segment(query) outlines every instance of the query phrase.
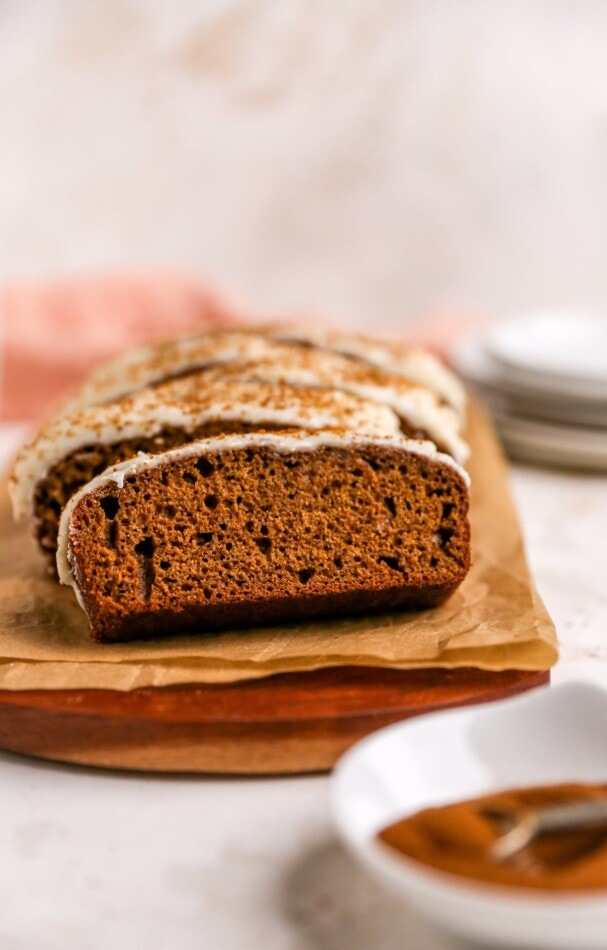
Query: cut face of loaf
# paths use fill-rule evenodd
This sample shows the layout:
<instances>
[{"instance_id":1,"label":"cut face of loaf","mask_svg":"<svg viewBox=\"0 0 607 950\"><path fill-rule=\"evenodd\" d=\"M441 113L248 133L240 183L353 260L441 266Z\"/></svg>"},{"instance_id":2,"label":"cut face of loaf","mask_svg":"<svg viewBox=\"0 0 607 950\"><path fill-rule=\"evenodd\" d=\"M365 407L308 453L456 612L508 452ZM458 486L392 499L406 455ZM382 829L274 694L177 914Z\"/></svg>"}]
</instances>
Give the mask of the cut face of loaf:
<instances>
[{"instance_id":1,"label":"cut face of loaf","mask_svg":"<svg viewBox=\"0 0 607 950\"><path fill-rule=\"evenodd\" d=\"M374 436L396 435L400 429L398 419L389 408L336 390L313 390L254 382L212 380L201 374L193 374L139 392L116 402L86 409L72 416L59 417L43 428L37 437L19 453L12 475L10 488L16 516L28 516L33 510L35 532L42 549L50 555L54 569L58 524L62 509L76 491L111 465L144 453L162 452L193 440L228 433L291 428L322 429L346 429Z\"/></svg>"},{"instance_id":2,"label":"cut face of loaf","mask_svg":"<svg viewBox=\"0 0 607 950\"><path fill-rule=\"evenodd\" d=\"M463 580L469 567L468 489L465 473L428 443L414 443L401 438L371 439L346 433L308 433L299 431L223 437L194 443L152 458L135 459L93 480L73 498L62 516L57 566L61 580L74 586L97 640L116 641L194 630L199 631L410 607L423 608L441 603Z\"/></svg>"}]
</instances>

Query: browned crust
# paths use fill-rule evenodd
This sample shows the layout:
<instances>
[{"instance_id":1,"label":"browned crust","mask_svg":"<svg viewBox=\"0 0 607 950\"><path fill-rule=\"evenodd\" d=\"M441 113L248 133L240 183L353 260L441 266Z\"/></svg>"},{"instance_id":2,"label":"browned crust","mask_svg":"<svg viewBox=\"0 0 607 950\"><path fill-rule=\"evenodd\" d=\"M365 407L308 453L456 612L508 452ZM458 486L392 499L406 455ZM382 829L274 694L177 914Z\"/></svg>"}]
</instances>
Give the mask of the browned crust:
<instances>
[{"instance_id":1,"label":"browned crust","mask_svg":"<svg viewBox=\"0 0 607 950\"><path fill-rule=\"evenodd\" d=\"M307 620L373 614L398 610L431 608L442 604L458 586L457 581L442 585L356 590L287 598L266 598L253 603L205 604L190 606L179 612L164 610L142 612L129 618L127 631L123 618L106 618L97 629L97 640L108 643L136 639L149 639L191 631L217 632L222 630L254 627L282 623L294 623Z\"/></svg>"}]
</instances>

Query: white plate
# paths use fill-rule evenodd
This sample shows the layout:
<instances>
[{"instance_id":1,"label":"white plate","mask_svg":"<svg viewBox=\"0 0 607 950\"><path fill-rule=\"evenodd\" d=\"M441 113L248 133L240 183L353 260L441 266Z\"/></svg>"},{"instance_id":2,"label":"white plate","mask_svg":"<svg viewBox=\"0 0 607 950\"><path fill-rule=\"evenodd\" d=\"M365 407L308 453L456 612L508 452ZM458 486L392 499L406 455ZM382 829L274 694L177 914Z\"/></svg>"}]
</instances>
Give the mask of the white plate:
<instances>
[{"instance_id":1,"label":"white plate","mask_svg":"<svg viewBox=\"0 0 607 950\"><path fill-rule=\"evenodd\" d=\"M456 370L468 381L493 398L499 397L511 413L576 425L607 428L607 399L604 393L580 395L563 392L558 386L556 392L546 388L542 378L534 376L522 380L505 366L495 362L485 350L481 342L476 340L467 340L460 344L453 353L453 360Z\"/></svg>"},{"instance_id":2,"label":"white plate","mask_svg":"<svg viewBox=\"0 0 607 950\"><path fill-rule=\"evenodd\" d=\"M607 430L589 429L539 422L509 415L494 409L493 415L505 448L511 457L528 461L601 471L607 471Z\"/></svg>"},{"instance_id":3,"label":"white plate","mask_svg":"<svg viewBox=\"0 0 607 950\"><path fill-rule=\"evenodd\" d=\"M491 357L506 368L513 381L527 382L546 391L596 398L607 398L607 317L581 313L541 312L509 321L492 330L487 337L486 346Z\"/></svg>"},{"instance_id":4,"label":"white plate","mask_svg":"<svg viewBox=\"0 0 607 950\"><path fill-rule=\"evenodd\" d=\"M332 780L331 795L333 817L342 839L373 874L445 929L469 939L497 945L552 950L590 950L607 947L607 896L557 896L460 881L457 877L424 868L377 841L377 833L388 824L424 808L513 787L576 781L607 782L607 692L597 687L580 683L540 689L521 697L489 705L427 715L380 730L351 748L338 764Z\"/></svg>"}]
</instances>

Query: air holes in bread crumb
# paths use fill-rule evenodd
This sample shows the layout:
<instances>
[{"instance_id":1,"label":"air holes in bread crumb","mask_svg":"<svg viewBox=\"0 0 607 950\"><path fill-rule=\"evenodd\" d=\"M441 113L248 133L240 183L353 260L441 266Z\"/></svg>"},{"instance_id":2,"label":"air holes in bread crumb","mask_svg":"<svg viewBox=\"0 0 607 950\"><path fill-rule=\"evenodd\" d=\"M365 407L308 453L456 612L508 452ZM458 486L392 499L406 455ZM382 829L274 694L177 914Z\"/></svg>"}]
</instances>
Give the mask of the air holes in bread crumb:
<instances>
[{"instance_id":1,"label":"air holes in bread crumb","mask_svg":"<svg viewBox=\"0 0 607 950\"><path fill-rule=\"evenodd\" d=\"M120 507L120 503L117 497L110 495L101 499L99 503L107 519L112 521L115 517Z\"/></svg>"},{"instance_id":2,"label":"air holes in bread crumb","mask_svg":"<svg viewBox=\"0 0 607 950\"><path fill-rule=\"evenodd\" d=\"M272 541L267 537L261 536L254 539L255 543L263 554L268 555L271 549L272 545Z\"/></svg>"},{"instance_id":3,"label":"air holes in bread crumb","mask_svg":"<svg viewBox=\"0 0 607 950\"><path fill-rule=\"evenodd\" d=\"M217 508L219 501L218 497L214 494L210 494L204 497L204 502L205 506L210 509L213 510Z\"/></svg>"},{"instance_id":4,"label":"air holes in bread crumb","mask_svg":"<svg viewBox=\"0 0 607 950\"><path fill-rule=\"evenodd\" d=\"M315 570L311 568L306 569L298 570L298 578L301 584L307 584L314 575L315 574Z\"/></svg>"},{"instance_id":5,"label":"air holes in bread crumb","mask_svg":"<svg viewBox=\"0 0 607 950\"><path fill-rule=\"evenodd\" d=\"M115 550L117 548L118 524L115 520L111 520L108 529L108 543L109 547Z\"/></svg>"},{"instance_id":6,"label":"air holes in bread crumb","mask_svg":"<svg viewBox=\"0 0 607 950\"><path fill-rule=\"evenodd\" d=\"M153 556L154 548L154 540L150 537L146 537L137 544L136 544L134 549L136 553L146 558L150 558Z\"/></svg>"},{"instance_id":7,"label":"air holes in bread crumb","mask_svg":"<svg viewBox=\"0 0 607 950\"><path fill-rule=\"evenodd\" d=\"M203 477L210 477L215 471L215 467L209 459L203 456L201 456L196 463L196 467L197 469Z\"/></svg>"},{"instance_id":8,"label":"air holes in bread crumb","mask_svg":"<svg viewBox=\"0 0 607 950\"><path fill-rule=\"evenodd\" d=\"M377 558L377 563L383 563L392 570L397 571L403 573L402 569L399 562L397 558L391 556L381 555Z\"/></svg>"},{"instance_id":9,"label":"air holes in bread crumb","mask_svg":"<svg viewBox=\"0 0 607 950\"><path fill-rule=\"evenodd\" d=\"M455 533L453 529L441 527L438 531L438 536L440 546L447 546L451 540Z\"/></svg>"},{"instance_id":10,"label":"air holes in bread crumb","mask_svg":"<svg viewBox=\"0 0 607 950\"><path fill-rule=\"evenodd\" d=\"M389 511L393 517L397 516L396 515L396 506L394 501L392 497L387 496L382 500L385 506Z\"/></svg>"},{"instance_id":11,"label":"air holes in bread crumb","mask_svg":"<svg viewBox=\"0 0 607 950\"><path fill-rule=\"evenodd\" d=\"M143 539L134 546L135 553L140 557L140 576L141 592L142 598L146 601L150 599L155 577L155 573L152 559L155 547L153 539L148 536Z\"/></svg>"}]
</instances>

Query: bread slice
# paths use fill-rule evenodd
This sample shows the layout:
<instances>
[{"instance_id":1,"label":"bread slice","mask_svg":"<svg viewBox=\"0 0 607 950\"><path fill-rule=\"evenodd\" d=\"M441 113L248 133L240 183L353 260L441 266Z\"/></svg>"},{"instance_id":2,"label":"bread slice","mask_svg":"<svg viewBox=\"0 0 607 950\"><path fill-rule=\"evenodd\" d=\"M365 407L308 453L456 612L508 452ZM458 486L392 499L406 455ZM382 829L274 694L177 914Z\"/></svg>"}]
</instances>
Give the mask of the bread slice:
<instances>
[{"instance_id":1,"label":"bread slice","mask_svg":"<svg viewBox=\"0 0 607 950\"><path fill-rule=\"evenodd\" d=\"M251 433L206 439L154 456L141 457L118 465L92 480L73 497L62 515L57 563L61 581L74 587L97 640L113 642L193 630L201 631L346 614L435 606L449 596L466 576L470 560L467 475L451 458L438 453L433 445L397 437L373 438L342 431L295 432Z\"/></svg>"}]
</instances>

